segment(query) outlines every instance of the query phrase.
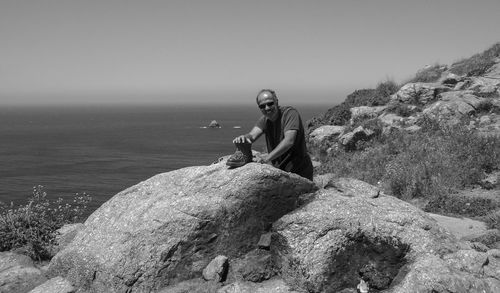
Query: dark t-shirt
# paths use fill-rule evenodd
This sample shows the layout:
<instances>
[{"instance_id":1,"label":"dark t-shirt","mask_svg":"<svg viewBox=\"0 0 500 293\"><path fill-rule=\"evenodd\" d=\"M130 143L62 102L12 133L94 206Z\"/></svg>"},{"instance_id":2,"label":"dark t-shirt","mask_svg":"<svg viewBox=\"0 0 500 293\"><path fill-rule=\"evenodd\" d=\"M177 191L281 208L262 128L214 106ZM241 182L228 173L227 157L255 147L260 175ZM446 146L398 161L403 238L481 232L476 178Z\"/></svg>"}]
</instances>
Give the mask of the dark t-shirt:
<instances>
[{"instance_id":1,"label":"dark t-shirt","mask_svg":"<svg viewBox=\"0 0 500 293\"><path fill-rule=\"evenodd\" d=\"M279 106L279 118L274 122L263 116L258 120L255 126L261 129L265 133L267 147L267 151L270 152L284 139L285 132L289 130L296 130L297 134L293 145L289 150L279 157L272 161L273 165L283 170L301 175L305 169L313 168L309 157L307 153L304 130L301 118L297 110L289 106Z\"/></svg>"}]
</instances>

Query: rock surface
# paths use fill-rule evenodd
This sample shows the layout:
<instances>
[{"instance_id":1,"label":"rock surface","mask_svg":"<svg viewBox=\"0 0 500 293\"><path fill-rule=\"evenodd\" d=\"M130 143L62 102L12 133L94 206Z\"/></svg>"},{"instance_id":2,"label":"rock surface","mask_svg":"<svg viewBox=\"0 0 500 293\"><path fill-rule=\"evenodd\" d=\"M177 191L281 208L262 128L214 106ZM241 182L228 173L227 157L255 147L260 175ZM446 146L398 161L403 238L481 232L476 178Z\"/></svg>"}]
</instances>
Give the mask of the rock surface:
<instances>
[{"instance_id":1,"label":"rock surface","mask_svg":"<svg viewBox=\"0 0 500 293\"><path fill-rule=\"evenodd\" d=\"M362 117L367 118L371 118L376 117L380 113L388 107L386 106L375 106L371 107L367 106L358 106L360 107L356 107L350 108L351 116L350 121L354 121Z\"/></svg>"},{"instance_id":2,"label":"rock surface","mask_svg":"<svg viewBox=\"0 0 500 293\"><path fill-rule=\"evenodd\" d=\"M227 256L219 255L210 262L205 268L202 273L205 280L213 280L219 282L221 282L225 280L227 275L228 269L228 265L229 265Z\"/></svg>"},{"instance_id":3,"label":"rock surface","mask_svg":"<svg viewBox=\"0 0 500 293\"><path fill-rule=\"evenodd\" d=\"M451 92L442 93L440 100L429 107L423 110L424 114L437 120L451 125L459 123L461 118L474 112L481 100L470 91L455 91Z\"/></svg>"},{"instance_id":4,"label":"rock surface","mask_svg":"<svg viewBox=\"0 0 500 293\"><path fill-rule=\"evenodd\" d=\"M271 166L252 163L236 169L229 169L222 163L207 166L186 168L158 175L119 193L103 205L86 220L85 227L66 248L55 256L49 267L49 276L63 276L80 289L101 292L144 292L153 291L184 280L200 277L204 267L218 254L224 254L231 258L243 254L253 248L266 228L278 218L295 208L298 195L313 191L316 187L312 182L297 175L284 172Z\"/></svg>"},{"instance_id":5,"label":"rock surface","mask_svg":"<svg viewBox=\"0 0 500 293\"><path fill-rule=\"evenodd\" d=\"M84 225L81 223L75 223L73 224L67 224L57 230L56 242L57 244L54 248L53 255L62 250L75 238L76 234L84 228Z\"/></svg>"},{"instance_id":6,"label":"rock surface","mask_svg":"<svg viewBox=\"0 0 500 293\"><path fill-rule=\"evenodd\" d=\"M76 292L76 290L69 281L61 277L55 277L38 286L29 292L30 293L71 293Z\"/></svg>"},{"instance_id":7,"label":"rock surface","mask_svg":"<svg viewBox=\"0 0 500 293\"><path fill-rule=\"evenodd\" d=\"M325 174L323 175L319 175L314 178L314 182L319 186L317 187L324 189L328 189L332 188L339 192L344 196L351 197L360 197L375 198L379 196L381 192L379 188L363 181L352 178L336 177L331 174Z\"/></svg>"},{"instance_id":8,"label":"rock surface","mask_svg":"<svg viewBox=\"0 0 500 293\"><path fill-rule=\"evenodd\" d=\"M392 96L391 100L411 104L428 104L436 100L439 94L450 90L450 88L439 84L427 83L408 83L401 87L397 93Z\"/></svg>"},{"instance_id":9,"label":"rock surface","mask_svg":"<svg viewBox=\"0 0 500 293\"><path fill-rule=\"evenodd\" d=\"M302 293L298 291L295 291L291 288L281 279L275 277L275 279L264 281L260 283L256 283L241 281L236 282L225 286L218 290L217 293Z\"/></svg>"},{"instance_id":10,"label":"rock surface","mask_svg":"<svg viewBox=\"0 0 500 293\"><path fill-rule=\"evenodd\" d=\"M487 228L485 223L480 221L467 218L459 218L430 213L427 214L436 221L440 226L444 228L451 233L458 239L469 236L478 233L486 232Z\"/></svg>"},{"instance_id":11,"label":"rock surface","mask_svg":"<svg viewBox=\"0 0 500 293\"><path fill-rule=\"evenodd\" d=\"M391 95L390 100L386 105L373 107L353 102L357 95L365 96L375 90L358 90L348 96L345 102L328 110L322 115L311 119L308 126L318 129L326 129L334 124L346 124L353 128L363 125L365 121L378 119L378 123L385 125L381 135L390 134L394 128L408 132L417 132L422 129L421 125L425 125L429 118L437 120L441 126L455 125L461 123L471 123L470 128L474 128L479 134L487 136L500 135L500 91L500 58L496 58L495 62L486 72L479 76L469 75L459 75L452 73L452 69L445 66L436 71L436 82L411 82L403 85L395 94ZM359 140L368 140L378 136L365 133L346 132L330 136L327 145L322 144L316 138L323 130L309 136L309 150L316 156L323 154L329 157L336 149L336 145L343 146L348 150L354 150L355 143ZM347 121L340 119L336 116L349 116ZM355 103L351 108L348 103ZM369 99L364 103L370 103ZM349 115L344 112L349 111Z\"/></svg>"},{"instance_id":12,"label":"rock surface","mask_svg":"<svg viewBox=\"0 0 500 293\"><path fill-rule=\"evenodd\" d=\"M358 126L358 127L351 131L347 133L346 133L339 137L339 142L343 145L345 149L350 150L355 149L355 146L357 142L363 140L367 140L372 137L375 133L374 131L370 129L366 129L362 126Z\"/></svg>"},{"instance_id":13,"label":"rock surface","mask_svg":"<svg viewBox=\"0 0 500 293\"><path fill-rule=\"evenodd\" d=\"M326 139L327 139L338 136L338 135L342 134L345 128L344 126L326 125L317 128L309 134L309 139L310 139L312 143L320 144L321 143Z\"/></svg>"},{"instance_id":14,"label":"rock surface","mask_svg":"<svg viewBox=\"0 0 500 293\"><path fill-rule=\"evenodd\" d=\"M43 274L42 271L35 267L33 262L30 257L10 252L0 252L0 293L22 293L29 292L30 290L43 283L47 280Z\"/></svg>"},{"instance_id":15,"label":"rock surface","mask_svg":"<svg viewBox=\"0 0 500 293\"><path fill-rule=\"evenodd\" d=\"M231 281L237 281L239 280L255 282L261 282L269 279L275 276L277 272L274 265L272 254L268 250L256 249L249 252L242 257L235 259L230 262L230 274L228 279Z\"/></svg>"},{"instance_id":16,"label":"rock surface","mask_svg":"<svg viewBox=\"0 0 500 293\"><path fill-rule=\"evenodd\" d=\"M494 292L500 285L500 280L492 273L488 275L478 275L471 270L463 272L459 267L460 259L469 254L477 255L475 251L461 251L457 239L450 233L442 228L424 212L405 202L389 196L380 196L375 198L362 194L355 196L347 196L333 188L319 190L311 201L293 212L284 216L273 225L274 236L271 250L276 256L281 275L289 285L305 289L311 292L335 292L355 289L361 275L371 288L388 292L449 292ZM488 256L490 264L483 264L485 269L495 271L498 263L497 257ZM467 285L458 291L462 283ZM486 254L481 254L483 261Z\"/></svg>"}]
</instances>

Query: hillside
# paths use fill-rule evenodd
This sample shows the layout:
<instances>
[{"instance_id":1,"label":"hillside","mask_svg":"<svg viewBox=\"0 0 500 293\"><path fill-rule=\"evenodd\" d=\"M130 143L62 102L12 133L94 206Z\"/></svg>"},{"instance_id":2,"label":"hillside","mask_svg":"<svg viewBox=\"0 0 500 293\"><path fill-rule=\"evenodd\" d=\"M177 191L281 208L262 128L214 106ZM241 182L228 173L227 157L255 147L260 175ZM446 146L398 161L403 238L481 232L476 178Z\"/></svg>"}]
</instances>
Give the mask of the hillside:
<instances>
[{"instance_id":1,"label":"hillside","mask_svg":"<svg viewBox=\"0 0 500 293\"><path fill-rule=\"evenodd\" d=\"M317 174L329 173L356 178L379 186L387 193L411 202L429 211L475 217L485 220L493 227L498 227L500 219L500 177L500 42L485 51L447 66L438 64L419 70L413 79L400 85L392 81L381 82L375 89L358 89L348 96L344 102L307 122L309 135L308 140L309 149L320 164L316 169Z\"/></svg>"}]
</instances>

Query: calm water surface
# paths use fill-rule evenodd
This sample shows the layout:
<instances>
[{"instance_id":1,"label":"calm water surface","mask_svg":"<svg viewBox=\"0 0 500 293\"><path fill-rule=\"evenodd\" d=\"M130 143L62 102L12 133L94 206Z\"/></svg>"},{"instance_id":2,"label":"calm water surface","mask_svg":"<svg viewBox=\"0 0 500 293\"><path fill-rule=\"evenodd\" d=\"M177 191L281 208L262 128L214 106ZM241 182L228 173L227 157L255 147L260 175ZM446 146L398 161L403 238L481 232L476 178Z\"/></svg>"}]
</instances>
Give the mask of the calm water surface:
<instances>
[{"instance_id":1,"label":"calm water surface","mask_svg":"<svg viewBox=\"0 0 500 293\"><path fill-rule=\"evenodd\" d=\"M91 209L95 209L119 191L136 184L157 174L188 166L209 164L222 156L235 152L231 141L234 137L247 131L253 126L260 114L255 106L218 106L90 107L14 108L0 108L0 201L7 203L25 203L34 185L43 185L49 196L53 198L59 197L68 198L79 192L86 192L93 197ZM329 106L296 106L303 118L303 122L318 114L325 112ZM211 122L214 118L223 126L219 129L202 128ZM263 150L264 142L262 137L259 142L254 145L254 149ZM242 126L235 130L234 126Z\"/></svg>"}]
</instances>

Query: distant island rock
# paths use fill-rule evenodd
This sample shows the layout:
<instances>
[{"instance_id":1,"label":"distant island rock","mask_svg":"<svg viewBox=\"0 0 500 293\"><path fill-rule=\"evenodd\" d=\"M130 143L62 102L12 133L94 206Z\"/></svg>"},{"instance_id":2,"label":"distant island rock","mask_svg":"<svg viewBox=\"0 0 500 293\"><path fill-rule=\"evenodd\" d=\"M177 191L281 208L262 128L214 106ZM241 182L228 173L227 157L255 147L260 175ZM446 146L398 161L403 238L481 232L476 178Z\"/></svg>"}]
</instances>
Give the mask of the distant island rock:
<instances>
[{"instance_id":1,"label":"distant island rock","mask_svg":"<svg viewBox=\"0 0 500 293\"><path fill-rule=\"evenodd\" d=\"M208 126L210 128L219 128L223 127L215 120L212 120Z\"/></svg>"}]
</instances>

